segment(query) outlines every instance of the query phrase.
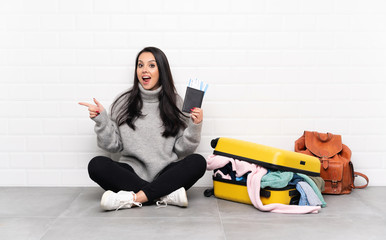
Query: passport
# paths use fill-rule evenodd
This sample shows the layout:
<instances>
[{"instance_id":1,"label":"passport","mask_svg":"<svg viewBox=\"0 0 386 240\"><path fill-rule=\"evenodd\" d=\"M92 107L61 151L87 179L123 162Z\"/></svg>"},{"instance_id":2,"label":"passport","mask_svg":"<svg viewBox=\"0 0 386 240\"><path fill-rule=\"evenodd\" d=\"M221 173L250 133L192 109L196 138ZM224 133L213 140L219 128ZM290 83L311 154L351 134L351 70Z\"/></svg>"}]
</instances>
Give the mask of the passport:
<instances>
[{"instance_id":1,"label":"passport","mask_svg":"<svg viewBox=\"0 0 386 240\"><path fill-rule=\"evenodd\" d=\"M197 107L197 108L201 108L202 103L204 95L205 92L194 88L188 87L187 87L185 96L182 109L183 112L190 113L192 108Z\"/></svg>"}]
</instances>

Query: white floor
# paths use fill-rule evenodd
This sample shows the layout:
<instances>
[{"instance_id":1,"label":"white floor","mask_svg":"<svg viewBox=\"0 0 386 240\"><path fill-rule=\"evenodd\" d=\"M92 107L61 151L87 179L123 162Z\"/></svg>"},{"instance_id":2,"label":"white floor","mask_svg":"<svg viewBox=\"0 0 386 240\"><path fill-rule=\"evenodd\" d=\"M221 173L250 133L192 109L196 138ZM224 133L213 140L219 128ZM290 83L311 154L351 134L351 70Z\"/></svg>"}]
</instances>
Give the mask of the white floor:
<instances>
[{"instance_id":1,"label":"white floor","mask_svg":"<svg viewBox=\"0 0 386 240\"><path fill-rule=\"evenodd\" d=\"M386 239L386 208L384 204L386 197L386 187L370 187L356 190L350 195L333 196L329 195L324 196L328 206L322 209L319 214L298 215L294 214L280 214L261 212L251 206L203 196L204 188L194 188L188 191L189 207L184 209L172 206L164 208L158 208L152 206L108 212L101 211L99 207L99 201L103 191L99 188L18 188L2 187L0 191L0 240L37 239L50 239L54 240L67 239L93 240L102 239L139 239L143 240L152 239L228 239L246 240L251 239L310 239L314 240L323 239L329 240L338 239Z\"/></svg>"}]
</instances>

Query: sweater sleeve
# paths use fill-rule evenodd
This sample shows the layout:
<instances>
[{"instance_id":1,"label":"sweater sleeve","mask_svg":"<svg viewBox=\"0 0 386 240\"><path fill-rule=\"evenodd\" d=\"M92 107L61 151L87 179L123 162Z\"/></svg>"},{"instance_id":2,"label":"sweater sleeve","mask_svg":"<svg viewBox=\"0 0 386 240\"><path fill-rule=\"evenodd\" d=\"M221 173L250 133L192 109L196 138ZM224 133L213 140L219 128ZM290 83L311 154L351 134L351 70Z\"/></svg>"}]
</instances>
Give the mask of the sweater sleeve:
<instances>
[{"instance_id":1,"label":"sweater sleeve","mask_svg":"<svg viewBox=\"0 0 386 240\"><path fill-rule=\"evenodd\" d=\"M177 137L176 142L174 148L174 150L180 159L190 154L194 153L194 152L197 148L200 142L201 138L202 121L200 124L196 124L190 119L188 119L188 126L182 132L182 134Z\"/></svg>"},{"instance_id":2,"label":"sweater sleeve","mask_svg":"<svg viewBox=\"0 0 386 240\"><path fill-rule=\"evenodd\" d=\"M174 152L178 155L179 159L181 159L194 152L197 148L200 142L201 138L202 122L198 124L195 124L192 119L189 116L185 118L185 122L187 126L185 129L181 130L177 137L174 147ZM178 95L177 101L177 105L180 109L182 108L183 100Z\"/></svg>"},{"instance_id":3,"label":"sweater sleeve","mask_svg":"<svg viewBox=\"0 0 386 240\"><path fill-rule=\"evenodd\" d=\"M121 139L120 133L117 124L112 120L108 117L106 109L97 116L91 119L95 121L95 124L96 122L94 129L97 135L97 143L99 147L109 152L114 153L119 152L123 149L123 145Z\"/></svg>"}]
</instances>

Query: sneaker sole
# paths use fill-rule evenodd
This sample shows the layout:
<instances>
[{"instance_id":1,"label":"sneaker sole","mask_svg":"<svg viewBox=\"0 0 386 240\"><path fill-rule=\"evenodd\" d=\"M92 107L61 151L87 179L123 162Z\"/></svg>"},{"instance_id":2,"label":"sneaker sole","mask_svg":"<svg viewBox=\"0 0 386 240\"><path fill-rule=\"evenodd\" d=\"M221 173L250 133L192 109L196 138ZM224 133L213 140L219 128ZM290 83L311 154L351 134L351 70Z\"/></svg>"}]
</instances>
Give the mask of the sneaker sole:
<instances>
[{"instance_id":1,"label":"sneaker sole","mask_svg":"<svg viewBox=\"0 0 386 240\"><path fill-rule=\"evenodd\" d=\"M181 194L181 198L180 199L181 205L178 206L183 207L188 207L188 200L186 191L185 188L183 194Z\"/></svg>"},{"instance_id":2,"label":"sneaker sole","mask_svg":"<svg viewBox=\"0 0 386 240\"><path fill-rule=\"evenodd\" d=\"M102 209L107 211L111 210L115 210L113 209L107 208L108 199L111 194L115 194L115 193L109 190L105 192L102 196L101 200L100 205Z\"/></svg>"}]
</instances>

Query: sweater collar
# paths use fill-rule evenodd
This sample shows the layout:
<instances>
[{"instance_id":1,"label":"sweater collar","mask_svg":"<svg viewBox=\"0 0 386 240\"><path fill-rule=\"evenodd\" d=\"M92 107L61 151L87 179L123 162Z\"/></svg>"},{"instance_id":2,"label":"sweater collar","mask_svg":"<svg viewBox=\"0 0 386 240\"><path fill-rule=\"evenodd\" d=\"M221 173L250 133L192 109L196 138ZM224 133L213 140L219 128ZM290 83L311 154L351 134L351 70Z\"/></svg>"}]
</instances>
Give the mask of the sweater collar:
<instances>
[{"instance_id":1,"label":"sweater collar","mask_svg":"<svg viewBox=\"0 0 386 240\"><path fill-rule=\"evenodd\" d=\"M139 89L141 93L142 100L145 102L159 102L159 94L162 88L162 86L159 86L157 89L153 90L147 90L143 88L141 84L138 84Z\"/></svg>"}]
</instances>

